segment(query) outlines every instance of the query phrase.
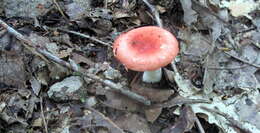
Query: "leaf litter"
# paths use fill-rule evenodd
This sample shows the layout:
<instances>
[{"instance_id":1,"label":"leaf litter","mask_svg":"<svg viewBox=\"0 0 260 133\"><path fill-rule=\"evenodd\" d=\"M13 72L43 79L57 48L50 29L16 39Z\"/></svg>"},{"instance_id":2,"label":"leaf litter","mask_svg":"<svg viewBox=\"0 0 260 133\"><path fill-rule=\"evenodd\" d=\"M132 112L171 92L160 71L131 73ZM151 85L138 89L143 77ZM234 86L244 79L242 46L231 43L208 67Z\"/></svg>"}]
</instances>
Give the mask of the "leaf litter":
<instances>
[{"instance_id":1,"label":"leaf litter","mask_svg":"<svg viewBox=\"0 0 260 133\"><path fill-rule=\"evenodd\" d=\"M247 0L237 0L233 1L221 0L202 0L168 1L164 0L150 1L160 13L160 17L166 29L176 34L180 44L181 52L173 63L164 68L164 79L159 86L148 86L141 83L139 77L140 73L128 71L114 59L110 45L118 34L136 27L155 24L154 12L150 12L143 1L133 0L116 0L96 1L88 0L54 1L14 1L2 0L0 5L6 5L0 9L0 17L37 45L32 47L44 47L51 53L59 58L73 62L82 68L84 72L94 74L107 81L112 81L122 88L130 88L129 90L152 101L153 105L147 106L117 92L111 91L109 87L68 69L60 64L49 62L38 56L34 50L22 47L22 43L13 36L1 28L0 43L0 123L0 132L93 132L106 132L121 133L125 132L144 133L199 132L210 131L207 126L219 128L213 132L235 133L240 132L251 132L256 133L260 132L259 99L260 78L259 37L259 1ZM75 32L86 34L79 37ZM178 14L178 19L172 18ZM182 22L179 26L174 24Z\"/></svg>"}]
</instances>

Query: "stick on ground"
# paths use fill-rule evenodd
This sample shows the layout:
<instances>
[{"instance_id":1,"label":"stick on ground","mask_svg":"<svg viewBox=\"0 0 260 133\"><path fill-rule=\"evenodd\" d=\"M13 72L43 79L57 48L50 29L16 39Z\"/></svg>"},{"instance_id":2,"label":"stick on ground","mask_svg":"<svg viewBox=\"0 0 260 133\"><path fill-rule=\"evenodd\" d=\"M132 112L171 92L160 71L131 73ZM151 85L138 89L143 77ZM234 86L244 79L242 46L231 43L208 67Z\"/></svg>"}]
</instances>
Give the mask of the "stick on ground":
<instances>
[{"instance_id":1,"label":"stick on ground","mask_svg":"<svg viewBox=\"0 0 260 133\"><path fill-rule=\"evenodd\" d=\"M124 89L120 86L113 82L109 80L105 80L93 74L87 73L85 73L85 74L79 71L81 69L77 69L74 67L69 63L52 54L45 49L36 44L34 44L31 40L24 36L20 33L11 27L7 25L4 21L0 19L0 26L1 26L5 29L11 34L24 43L23 45L27 48L30 47L34 48L37 53L36 54L40 56L44 56L50 60L68 68L76 72L78 72L87 77L91 79L99 82L110 87L113 90L123 94L146 105L151 105L151 101L142 96L130 91L129 89Z\"/></svg>"},{"instance_id":2,"label":"stick on ground","mask_svg":"<svg viewBox=\"0 0 260 133\"><path fill-rule=\"evenodd\" d=\"M104 42L95 38L88 35L73 31L66 30L58 28L60 29L57 30L61 30L60 31L72 34L85 38L89 39L93 41L101 44L105 46L112 47L111 44Z\"/></svg>"}]
</instances>

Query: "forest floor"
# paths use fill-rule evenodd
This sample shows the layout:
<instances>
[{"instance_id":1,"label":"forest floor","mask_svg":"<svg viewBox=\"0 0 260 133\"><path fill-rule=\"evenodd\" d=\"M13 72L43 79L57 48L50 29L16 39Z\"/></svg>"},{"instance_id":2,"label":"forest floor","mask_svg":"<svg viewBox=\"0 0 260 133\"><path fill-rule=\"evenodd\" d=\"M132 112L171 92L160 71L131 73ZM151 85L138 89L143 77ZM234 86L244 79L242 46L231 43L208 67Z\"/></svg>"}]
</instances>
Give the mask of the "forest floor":
<instances>
[{"instance_id":1,"label":"forest floor","mask_svg":"<svg viewBox=\"0 0 260 133\"><path fill-rule=\"evenodd\" d=\"M0 133L185 133L260 133L260 2L256 0L152 0L24 0L0 0ZM160 21L163 28L171 32L178 39L180 51L176 58L168 65L164 67L162 80L156 84L142 83L142 72L128 70L113 56L113 41L121 34L136 28L146 26L157 26Z\"/></svg>"}]
</instances>

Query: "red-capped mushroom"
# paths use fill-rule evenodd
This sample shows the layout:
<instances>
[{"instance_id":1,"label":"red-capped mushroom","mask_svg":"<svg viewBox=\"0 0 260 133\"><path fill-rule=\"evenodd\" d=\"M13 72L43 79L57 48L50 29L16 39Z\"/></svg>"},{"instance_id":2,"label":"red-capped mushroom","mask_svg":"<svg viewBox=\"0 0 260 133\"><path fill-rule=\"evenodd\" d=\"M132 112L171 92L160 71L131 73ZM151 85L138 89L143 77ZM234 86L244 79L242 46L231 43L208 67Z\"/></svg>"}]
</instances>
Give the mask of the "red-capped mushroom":
<instances>
[{"instance_id":1,"label":"red-capped mushroom","mask_svg":"<svg viewBox=\"0 0 260 133\"><path fill-rule=\"evenodd\" d=\"M144 26L146 27L137 28L127 32L119 36L114 43L113 47L113 51L115 56L123 65L129 69L137 71L144 71L143 77L143 81L149 83L155 83L160 81L162 76L161 67L163 67L170 63L177 55L179 50L178 43L175 37L168 31L162 28L155 26Z\"/></svg>"}]
</instances>

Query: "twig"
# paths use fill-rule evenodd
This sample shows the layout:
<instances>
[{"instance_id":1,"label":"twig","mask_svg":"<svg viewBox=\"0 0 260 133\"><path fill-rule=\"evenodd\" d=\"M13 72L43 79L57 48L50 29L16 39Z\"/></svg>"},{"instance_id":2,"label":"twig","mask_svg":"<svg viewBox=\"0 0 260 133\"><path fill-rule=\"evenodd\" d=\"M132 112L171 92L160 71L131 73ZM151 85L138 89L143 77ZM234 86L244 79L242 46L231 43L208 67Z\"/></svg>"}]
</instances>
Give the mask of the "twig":
<instances>
[{"instance_id":1,"label":"twig","mask_svg":"<svg viewBox=\"0 0 260 133\"><path fill-rule=\"evenodd\" d=\"M71 68L71 65L67 62L52 54L46 50L44 49L38 48L37 50L38 52L46 57L51 60L59 64L68 68Z\"/></svg>"},{"instance_id":2,"label":"twig","mask_svg":"<svg viewBox=\"0 0 260 133\"><path fill-rule=\"evenodd\" d=\"M45 130L46 133L48 133L48 129L46 120L44 115L43 108L42 102L43 103L42 97L40 97L40 103L41 115L43 122Z\"/></svg>"},{"instance_id":3,"label":"twig","mask_svg":"<svg viewBox=\"0 0 260 133\"><path fill-rule=\"evenodd\" d=\"M104 0L104 8L107 9L108 7L108 0Z\"/></svg>"},{"instance_id":4,"label":"twig","mask_svg":"<svg viewBox=\"0 0 260 133\"><path fill-rule=\"evenodd\" d=\"M254 61L252 63L235 55L230 52L226 51L224 51L224 53L242 62L258 68L260 68L260 65L259 64L255 64L253 63ZM245 66L241 66L232 68L212 68L208 67L208 69L216 69L220 70L225 69L238 69L243 68L248 66L246 64ZM211 43L207 40L204 40L209 44ZM215 47L219 50L221 50L221 48L219 47ZM255 61L257 59L256 57Z\"/></svg>"},{"instance_id":5,"label":"twig","mask_svg":"<svg viewBox=\"0 0 260 133\"><path fill-rule=\"evenodd\" d=\"M257 40L257 42L255 42L251 39L250 39L253 45L260 49L260 44Z\"/></svg>"},{"instance_id":6,"label":"twig","mask_svg":"<svg viewBox=\"0 0 260 133\"><path fill-rule=\"evenodd\" d=\"M101 44L109 47L112 47L111 44L107 43L97 39L94 37L92 37L88 35L73 31L66 30L62 29L59 28L58 30L69 33L80 36L81 37L86 38Z\"/></svg>"},{"instance_id":7,"label":"twig","mask_svg":"<svg viewBox=\"0 0 260 133\"><path fill-rule=\"evenodd\" d=\"M196 115L195 116L195 121L198 127L200 133L205 133L205 132L204 128L203 128L201 123Z\"/></svg>"},{"instance_id":8,"label":"twig","mask_svg":"<svg viewBox=\"0 0 260 133\"><path fill-rule=\"evenodd\" d=\"M242 62L250 65L255 67L260 68L260 65L259 64L255 64L253 63L254 61L252 62L250 62L235 55L228 51L224 51L224 53ZM224 69L239 69L239 67L235 68L223 68ZM221 71L222 68L208 68L211 69L220 69ZM215 47L219 50L221 50L221 48L219 47ZM240 66L240 68L246 67L248 66ZM207 39L206 42L210 44L210 43ZM258 58L254 59L256 60Z\"/></svg>"},{"instance_id":9,"label":"twig","mask_svg":"<svg viewBox=\"0 0 260 133\"><path fill-rule=\"evenodd\" d=\"M150 105L151 103L151 101L142 96L130 91L129 89L122 89L121 86L120 86L113 82L109 80L105 80L93 74L87 73L85 74L80 71L69 63L50 53L46 50L38 45L34 44L32 41L21 34L11 27L6 24L5 22L0 19L0 25L6 29L7 29L8 32L13 35L19 40L27 44L32 47L41 55L43 55L52 61L57 63L70 69L76 72L78 72L87 77L93 80L95 80L108 86L112 89L125 95L146 105ZM25 46L27 46L26 44Z\"/></svg>"},{"instance_id":10,"label":"twig","mask_svg":"<svg viewBox=\"0 0 260 133\"><path fill-rule=\"evenodd\" d=\"M177 97L176 97L168 101L161 103L155 104L147 108L149 108L149 109L161 107L162 108L170 108L177 105L190 104L204 103L208 103L209 105L210 101L205 100L201 99L190 99L179 96Z\"/></svg>"},{"instance_id":11,"label":"twig","mask_svg":"<svg viewBox=\"0 0 260 133\"><path fill-rule=\"evenodd\" d=\"M143 0L144 3L149 7L151 11L154 15L156 22L159 27L163 27L160 17L159 13L156 8L152 5L146 0Z\"/></svg>"},{"instance_id":12,"label":"twig","mask_svg":"<svg viewBox=\"0 0 260 133\"><path fill-rule=\"evenodd\" d=\"M257 27L249 27L251 28L244 29L237 31L237 34L243 34L249 32L250 32L257 29Z\"/></svg>"},{"instance_id":13,"label":"twig","mask_svg":"<svg viewBox=\"0 0 260 133\"><path fill-rule=\"evenodd\" d=\"M226 21L220 17L215 13L211 10L203 5L201 5L198 1L194 0L190 0L192 1L192 6L193 4L192 9L199 13L201 12L205 13L204 12L211 15L215 17L219 20L226 25L232 27L230 28L234 28L235 27L231 25Z\"/></svg>"},{"instance_id":14,"label":"twig","mask_svg":"<svg viewBox=\"0 0 260 133\"><path fill-rule=\"evenodd\" d=\"M242 62L250 65L255 67L260 68L260 65L258 64L254 64L252 61L252 63L235 55L229 52L225 51L224 52L224 53Z\"/></svg>"},{"instance_id":15,"label":"twig","mask_svg":"<svg viewBox=\"0 0 260 133\"><path fill-rule=\"evenodd\" d=\"M56 0L53 0L53 2L61 14L65 19L66 21L70 21L69 20L63 12Z\"/></svg>"},{"instance_id":16,"label":"twig","mask_svg":"<svg viewBox=\"0 0 260 133\"><path fill-rule=\"evenodd\" d=\"M29 50L34 54L35 54L40 57L45 61L48 62L48 60L42 55L37 52L36 48L41 46L37 45L33 45L33 42L26 37L22 35L22 34L18 32L14 29L6 24L5 22L0 19L0 26L1 26L5 29L10 33L16 37L17 39L21 41L23 46Z\"/></svg>"},{"instance_id":17,"label":"twig","mask_svg":"<svg viewBox=\"0 0 260 133\"><path fill-rule=\"evenodd\" d=\"M249 66L245 64L244 65L235 67L214 67L206 66L207 69L220 70L228 70L241 69Z\"/></svg>"},{"instance_id":18,"label":"twig","mask_svg":"<svg viewBox=\"0 0 260 133\"><path fill-rule=\"evenodd\" d=\"M240 129L241 130L242 130L247 133L253 133L251 131L245 128L244 128L243 124L236 120L232 117L224 113L217 110L218 109L213 109L215 110L202 106L200 108L209 112L212 112L217 114L223 117L229 121L232 125L233 126Z\"/></svg>"},{"instance_id":19,"label":"twig","mask_svg":"<svg viewBox=\"0 0 260 133\"><path fill-rule=\"evenodd\" d=\"M151 101L142 96L130 91L127 87L127 89L122 89L122 87L109 80L105 80L93 74L88 73L84 73L86 74L82 74L85 76L95 80L104 84L108 86L112 89L125 95L142 103L146 105L151 105Z\"/></svg>"}]
</instances>

